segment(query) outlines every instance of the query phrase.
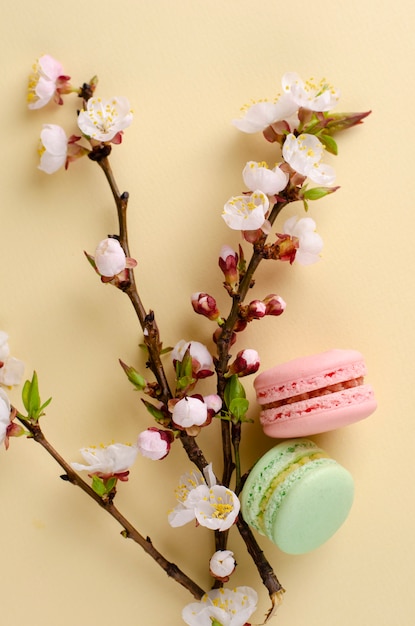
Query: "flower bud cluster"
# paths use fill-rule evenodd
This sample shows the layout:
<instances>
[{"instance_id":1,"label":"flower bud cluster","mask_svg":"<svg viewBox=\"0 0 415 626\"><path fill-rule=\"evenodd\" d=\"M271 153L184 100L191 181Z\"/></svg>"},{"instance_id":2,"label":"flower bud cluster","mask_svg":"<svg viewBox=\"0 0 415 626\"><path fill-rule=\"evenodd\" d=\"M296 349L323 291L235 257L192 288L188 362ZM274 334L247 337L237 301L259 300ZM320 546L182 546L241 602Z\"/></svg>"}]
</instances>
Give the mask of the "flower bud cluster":
<instances>
[{"instance_id":1,"label":"flower bud cluster","mask_svg":"<svg viewBox=\"0 0 415 626\"><path fill-rule=\"evenodd\" d=\"M240 307L240 317L243 322L249 322L255 319L261 319L267 315L274 316L278 316L282 314L286 308L286 304L282 297L275 294L270 294L262 300L257 299L250 302L248 305Z\"/></svg>"}]
</instances>

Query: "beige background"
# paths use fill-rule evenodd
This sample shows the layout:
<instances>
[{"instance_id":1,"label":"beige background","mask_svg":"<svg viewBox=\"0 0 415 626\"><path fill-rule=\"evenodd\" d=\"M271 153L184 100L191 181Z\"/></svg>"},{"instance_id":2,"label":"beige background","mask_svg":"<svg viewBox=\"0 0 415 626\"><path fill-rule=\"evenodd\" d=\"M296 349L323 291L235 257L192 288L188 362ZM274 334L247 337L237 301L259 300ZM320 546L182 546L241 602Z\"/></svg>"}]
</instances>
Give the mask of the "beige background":
<instances>
[{"instance_id":1,"label":"beige background","mask_svg":"<svg viewBox=\"0 0 415 626\"><path fill-rule=\"evenodd\" d=\"M43 425L48 437L69 460L77 460L79 447L109 440L131 441L150 421L119 367L117 358L139 365L140 333L128 301L117 290L102 286L86 262L82 250L93 252L98 241L117 228L111 198L100 170L87 159L50 177L37 170L37 137L42 123L62 123L69 131L77 102L69 97L67 106L28 113L25 103L26 77L35 58L46 52L61 60L76 85L98 73L101 96L127 95L137 115L121 147L114 150L112 162L121 188L131 192L130 237L145 305L155 309L166 346L182 338L210 342L211 324L193 314L188 299L193 291L210 291L226 306L216 262L221 244L239 242L219 218L224 201L242 190L241 171L246 160L272 158L273 149L257 136L244 136L229 124L244 103L278 93L281 74L290 69L307 76L326 76L342 90L341 110L374 110L367 123L339 138L340 154L334 162L341 191L310 208L325 243L322 262L309 268L268 263L259 271L256 295L278 291L289 304L283 317L252 326L242 340L261 352L263 369L293 357L336 347L352 347L364 352L379 404L378 412L367 421L314 439L354 473L357 497L350 518L333 539L311 554L295 557L282 554L266 540L261 543L287 592L277 621L279 625L408 626L413 623L414 541L414 508L413 451L414 241L412 112L414 99L414 9L411 1L350 0L346 3L260 0L186 0L65 2L8 0L0 24L2 123L1 179L0 326L9 332L13 352L26 362L28 377L36 367L44 397L54 396ZM180 610L191 598L132 543L120 539L118 526L79 491L59 481L59 469L38 446L21 438L0 454L2 494L0 525L2 624L35 626L181 624ZM178 445L163 464L139 459L128 484L119 487L118 505L163 552L207 586L206 565L211 549L207 530L189 526L172 531L165 520L178 476L190 467ZM267 598L235 532L230 540L240 566L232 582L257 587L262 598L254 621L259 622L268 606ZM247 427L243 449L245 468L271 445L256 425ZM214 426L200 439L208 457L216 460Z\"/></svg>"}]
</instances>

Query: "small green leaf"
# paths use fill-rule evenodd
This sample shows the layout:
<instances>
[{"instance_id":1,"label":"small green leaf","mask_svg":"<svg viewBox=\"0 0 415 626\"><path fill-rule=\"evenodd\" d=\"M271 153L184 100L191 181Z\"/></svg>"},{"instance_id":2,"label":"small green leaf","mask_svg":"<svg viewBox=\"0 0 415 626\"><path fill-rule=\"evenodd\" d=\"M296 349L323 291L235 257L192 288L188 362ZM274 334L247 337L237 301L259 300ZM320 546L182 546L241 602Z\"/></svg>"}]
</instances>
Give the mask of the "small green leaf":
<instances>
[{"instance_id":1,"label":"small green leaf","mask_svg":"<svg viewBox=\"0 0 415 626\"><path fill-rule=\"evenodd\" d=\"M224 401L229 410L232 400L238 398L245 398L246 396L245 390L239 378L235 373L229 379L226 385L224 393Z\"/></svg>"},{"instance_id":2,"label":"small green leaf","mask_svg":"<svg viewBox=\"0 0 415 626\"><path fill-rule=\"evenodd\" d=\"M52 397L49 398L49 399L42 404L39 410L41 412L49 405L52 400Z\"/></svg>"},{"instance_id":3,"label":"small green leaf","mask_svg":"<svg viewBox=\"0 0 415 626\"><path fill-rule=\"evenodd\" d=\"M319 139L323 144L328 152L329 152L334 155L338 155L338 147L336 141L330 135L324 134L322 133L317 135Z\"/></svg>"},{"instance_id":4,"label":"small green leaf","mask_svg":"<svg viewBox=\"0 0 415 626\"><path fill-rule=\"evenodd\" d=\"M34 371L31 384L29 403L30 411L32 415L39 412L40 406L40 399L38 383L38 379L36 371Z\"/></svg>"},{"instance_id":5,"label":"small green leaf","mask_svg":"<svg viewBox=\"0 0 415 626\"><path fill-rule=\"evenodd\" d=\"M118 480L116 476L111 476L105 483L106 493L108 494L113 490L116 485L117 481Z\"/></svg>"},{"instance_id":6,"label":"small green leaf","mask_svg":"<svg viewBox=\"0 0 415 626\"><path fill-rule=\"evenodd\" d=\"M104 482L101 478L93 474L92 479L92 489L93 489L95 493L101 497L103 497L107 492Z\"/></svg>"},{"instance_id":7,"label":"small green leaf","mask_svg":"<svg viewBox=\"0 0 415 626\"><path fill-rule=\"evenodd\" d=\"M168 353L172 351L173 349L173 347L165 347L167 348L163 348L160 352L160 355L163 355Z\"/></svg>"},{"instance_id":8,"label":"small green leaf","mask_svg":"<svg viewBox=\"0 0 415 626\"><path fill-rule=\"evenodd\" d=\"M232 415L239 421L243 420L248 410L249 406L249 401L245 398L235 398L231 401L229 409Z\"/></svg>"},{"instance_id":9,"label":"small green leaf","mask_svg":"<svg viewBox=\"0 0 415 626\"><path fill-rule=\"evenodd\" d=\"M26 380L23 386L22 393L22 400L26 411L29 411L29 405L30 385L30 381Z\"/></svg>"},{"instance_id":10,"label":"small green leaf","mask_svg":"<svg viewBox=\"0 0 415 626\"><path fill-rule=\"evenodd\" d=\"M302 194L303 201L311 200L312 201L320 199L334 192L340 187L336 186L337 187L316 187L309 189L303 189Z\"/></svg>"},{"instance_id":11,"label":"small green leaf","mask_svg":"<svg viewBox=\"0 0 415 626\"><path fill-rule=\"evenodd\" d=\"M143 398L142 401L146 407L146 408L150 414L154 417L157 422L164 424L166 421L166 415L159 409Z\"/></svg>"}]
</instances>

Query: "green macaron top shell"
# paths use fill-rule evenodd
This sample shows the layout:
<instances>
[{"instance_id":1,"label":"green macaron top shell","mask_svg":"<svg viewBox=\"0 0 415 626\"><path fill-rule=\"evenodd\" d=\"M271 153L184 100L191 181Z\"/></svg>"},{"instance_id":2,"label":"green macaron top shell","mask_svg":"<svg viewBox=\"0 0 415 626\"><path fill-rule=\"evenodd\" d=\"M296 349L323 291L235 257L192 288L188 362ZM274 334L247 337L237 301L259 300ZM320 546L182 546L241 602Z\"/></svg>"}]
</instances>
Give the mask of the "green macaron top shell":
<instances>
[{"instance_id":1,"label":"green macaron top shell","mask_svg":"<svg viewBox=\"0 0 415 626\"><path fill-rule=\"evenodd\" d=\"M298 439L283 442L274 447L259 460L249 475L241 495L241 505L242 513L247 523L273 541L282 551L292 554L303 554L320 546L336 532L346 519L352 505L354 493L353 479L349 472L334 460L329 458L314 442L306 439Z\"/></svg>"}]
</instances>

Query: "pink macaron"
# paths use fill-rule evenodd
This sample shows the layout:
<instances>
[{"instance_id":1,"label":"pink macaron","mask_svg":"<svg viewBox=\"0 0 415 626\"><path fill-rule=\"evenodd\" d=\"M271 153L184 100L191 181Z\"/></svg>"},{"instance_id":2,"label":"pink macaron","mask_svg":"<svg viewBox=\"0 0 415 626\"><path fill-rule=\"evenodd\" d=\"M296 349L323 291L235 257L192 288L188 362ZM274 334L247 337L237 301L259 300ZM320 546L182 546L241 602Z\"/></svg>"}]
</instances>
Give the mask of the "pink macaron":
<instances>
[{"instance_id":1,"label":"pink macaron","mask_svg":"<svg viewBox=\"0 0 415 626\"><path fill-rule=\"evenodd\" d=\"M336 429L366 418L374 412L377 406L372 387L364 382L366 368L363 357L358 351L334 349L318 354L296 359L274 367L257 376L254 383L258 402L261 406L260 420L265 434L271 437L280 438L302 437Z\"/></svg>"}]
</instances>

